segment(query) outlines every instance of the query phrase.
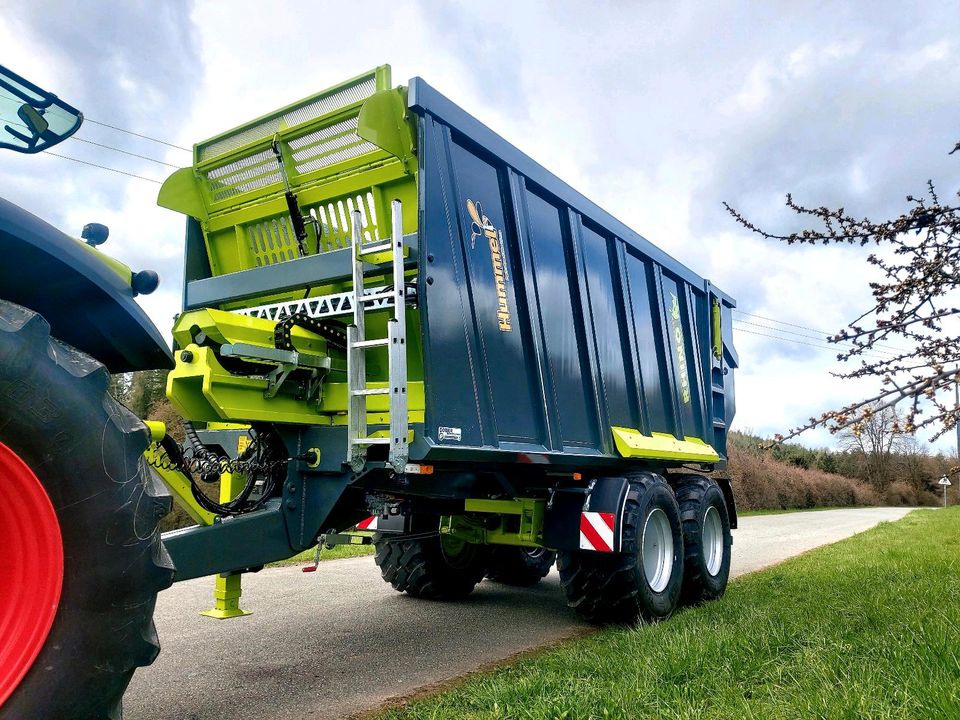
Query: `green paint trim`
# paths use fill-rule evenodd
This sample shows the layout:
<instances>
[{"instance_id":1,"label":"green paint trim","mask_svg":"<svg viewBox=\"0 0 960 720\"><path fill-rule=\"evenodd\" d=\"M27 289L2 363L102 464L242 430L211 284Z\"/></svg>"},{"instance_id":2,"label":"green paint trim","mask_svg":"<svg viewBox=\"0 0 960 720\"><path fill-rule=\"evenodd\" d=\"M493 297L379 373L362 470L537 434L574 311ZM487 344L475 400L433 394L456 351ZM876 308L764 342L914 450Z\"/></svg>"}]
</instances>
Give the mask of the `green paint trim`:
<instances>
[{"instance_id":1,"label":"green paint trim","mask_svg":"<svg viewBox=\"0 0 960 720\"><path fill-rule=\"evenodd\" d=\"M132 283L133 274L130 267L110 256L98 250L84 241L76 241L88 252L90 253L111 270L115 274L129 287Z\"/></svg>"},{"instance_id":2,"label":"green paint trim","mask_svg":"<svg viewBox=\"0 0 960 720\"><path fill-rule=\"evenodd\" d=\"M722 358L723 344L721 318L721 304L719 298L714 298L712 304L712 321L713 351L714 357L718 360Z\"/></svg>"},{"instance_id":3,"label":"green paint trim","mask_svg":"<svg viewBox=\"0 0 960 720\"><path fill-rule=\"evenodd\" d=\"M207 526L212 525L217 516L203 508L199 505L193 495L189 479L177 470L161 468L152 445L145 451L144 456L150 466L160 477L170 490L175 501L198 524Z\"/></svg>"},{"instance_id":4,"label":"green paint trim","mask_svg":"<svg viewBox=\"0 0 960 720\"><path fill-rule=\"evenodd\" d=\"M622 457L631 458L655 459L714 463L720 460L719 454L709 445L700 438L689 437L679 440L672 435L664 433L652 433L649 437L636 430L620 427L613 427L612 431L616 447Z\"/></svg>"},{"instance_id":5,"label":"green paint trim","mask_svg":"<svg viewBox=\"0 0 960 720\"><path fill-rule=\"evenodd\" d=\"M488 521L483 521L464 515L444 516L441 520L440 534L475 544L502 545L521 547L543 547L542 542L546 500L534 498L518 498L511 500L468 499L464 502L464 512L469 513L478 513L499 516L500 523L498 527L488 527ZM519 528L516 520L519 516Z\"/></svg>"}]
</instances>

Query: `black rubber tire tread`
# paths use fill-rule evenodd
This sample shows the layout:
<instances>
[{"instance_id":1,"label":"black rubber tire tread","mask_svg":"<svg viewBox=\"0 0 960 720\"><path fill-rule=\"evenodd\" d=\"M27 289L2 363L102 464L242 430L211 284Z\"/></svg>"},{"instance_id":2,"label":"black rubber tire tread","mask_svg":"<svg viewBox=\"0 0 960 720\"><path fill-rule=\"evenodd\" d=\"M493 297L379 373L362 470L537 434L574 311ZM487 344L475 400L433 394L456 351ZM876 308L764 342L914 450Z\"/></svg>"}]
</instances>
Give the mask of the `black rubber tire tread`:
<instances>
[{"instance_id":1,"label":"black rubber tire tread","mask_svg":"<svg viewBox=\"0 0 960 720\"><path fill-rule=\"evenodd\" d=\"M630 486L623 514L622 552L606 553L583 551L562 551L558 553L557 564L561 583L570 606L587 621L598 625L615 624L632 624L638 621L655 622L668 618L678 605L682 583L683 549L678 507L672 491L662 476L651 472L636 472L629 475ZM674 565L670 581L662 593L653 593L646 580L639 555L644 517L652 501L669 515L674 531Z\"/></svg>"},{"instance_id":2,"label":"black rubber tire tread","mask_svg":"<svg viewBox=\"0 0 960 720\"><path fill-rule=\"evenodd\" d=\"M110 375L100 363L51 337L49 325L39 314L0 299L0 440L19 455L40 479L56 510L64 545L64 577L61 598L51 631L35 662L0 711L2 720L120 720L122 696L136 667L150 665L160 650L152 615L157 593L172 584L173 565L161 542L157 523L171 509L171 497L141 456L149 441L145 424L106 394Z\"/></svg>"},{"instance_id":3,"label":"black rubber tire tread","mask_svg":"<svg viewBox=\"0 0 960 720\"><path fill-rule=\"evenodd\" d=\"M530 549L521 547L497 546L491 549L490 558L487 571L487 578L495 582L514 586L529 587L537 584L549 573L556 560L556 552L547 550L537 554L531 554Z\"/></svg>"},{"instance_id":4,"label":"black rubber tire tread","mask_svg":"<svg viewBox=\"0 0 960 720\"><path fill-rule=\"evenodd\" d=\"M684 567L684 580L680 603L686 605L694 605L721 597L725 592L729 577L732 545L732 536L726 502L719 486L714 480L703 476L690 475L671 483L678 501L683 529L685 554ZM702 544L702 521L709 505L716 508L719 514L724 533L724 557L719 571L716 576L711 576L706 568Z\"/></svg>"},{"instance_id":5,"label":"black rubber tire tread","mask_svg":"<svg viewBox=\"0 0 960 720\"><path fill-rule=\"evenodd\" d=\"M440 534L410 538L376 533L374 537L376 563L380 568L383 579L390 584L399 592L405 592L412 597L435 600L459 599L468 595L483 578L487 569L488 554L486 546L465 544L461 556L451 559L443 549Z\"/></svg>"}]
</instances>

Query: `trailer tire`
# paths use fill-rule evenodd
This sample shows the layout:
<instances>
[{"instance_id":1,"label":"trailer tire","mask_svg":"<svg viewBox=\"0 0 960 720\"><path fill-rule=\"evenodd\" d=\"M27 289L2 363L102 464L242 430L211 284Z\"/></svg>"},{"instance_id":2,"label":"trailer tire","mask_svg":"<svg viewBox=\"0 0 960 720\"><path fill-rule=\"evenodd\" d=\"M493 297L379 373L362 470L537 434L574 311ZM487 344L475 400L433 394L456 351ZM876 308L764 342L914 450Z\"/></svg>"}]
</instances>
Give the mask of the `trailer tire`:
<instances>
[{"instance_id":1,"label":"trailer tire","mask_svg":"<svg viewBox=\"0 0 960 720\"><path fill-rule=\"evenodd\" d=\"M556 559L556 553L544 548L531 548L501 546L492 548L487 573L487 578L495 582L514 586L529 587L537 584L549 573Z\"/></svg>"},{"instance_id":2,"label":"trailer tire","mask_svg":"<svg viewBox=\"0 0 960 720\"><path fill-rule=\"evenodd\" d=\"M731 558L732 535L726 502L721 489L714 480L701 476L687 476L673 485L679 506L683 528L685 554L683 587L681 603L691 605L719 598L724 594L728 582Z\"/></svg>"},{"instance_id":3,"label":"trailer tire","mask_svg":"<svg viewBox=\"0 0 960 720\"><path fill-rule=\"evenodd\" d=\"M557 562L560 578L568 603L581 617L594 624L654 622L668 618L677 606L682 588L684 551L679 509L673 492L662 476L650 472L638 472L629 476L630 485L621 519L623 524L622 552L560 551Z\"/></svg>"},{"instance_id":4,"label":"trailer tire","mask_svg":"<svg viewBox=\"0 0 960 720\"><path fill-rule=\"evenodd\" d=\"M380 568L383 579L390 584L399 592L405 592L412 597L435 600L459 599L468 595L483 578L487 568L488 556L487 547L459 541L437 533L413 537L374 535L375 561Z\"/></svg>"},{"instance_id":5,"label":"trailer tire","mask_svg":"<svg viewBox=\"0 0 960 720\"><path fill-rule=\"evenodd\" d=\"M142 460L149 436L142 422L107 395L109 375L100 363L51 337L49 325L39 314L0 299L0 500L0 543L15 560L0 567L0 626L5 628L0 650L0 719L42 718L46 720L112 720L121 716L121 699L136 667L151 664L160 649L152 617L157 593L172 583L173 566L159 539L158 522L172 506L167 491Z\"/></svg>"}]
</instances>

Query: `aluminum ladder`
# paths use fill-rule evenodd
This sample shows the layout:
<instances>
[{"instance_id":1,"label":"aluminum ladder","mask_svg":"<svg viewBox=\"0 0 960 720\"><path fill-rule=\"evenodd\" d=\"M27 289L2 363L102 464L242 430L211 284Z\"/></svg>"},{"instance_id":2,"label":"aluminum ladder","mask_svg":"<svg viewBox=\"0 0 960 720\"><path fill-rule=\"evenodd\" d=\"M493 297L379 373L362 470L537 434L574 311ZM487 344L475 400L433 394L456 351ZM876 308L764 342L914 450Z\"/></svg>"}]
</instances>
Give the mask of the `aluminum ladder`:
<instances>
[{"instance_id":1,"label":"aluminum ladder","mask_svg":"<svg viewBox=\"0 0 960 720\"><path fill-rule=\"evenodd\" d=\"M388 464L398 473L404 471L408 457L408 407L403 229L401 201L395 199L391 204L391 240L372 244L363 242L362 217L359 211L352 212L352 234L353 282L352 301L354 318L347 330L348 438L348 458L352 468L359 472L367 464L367 450L374 445L389 445ZM367 429L367 398L373 395L389 395L389 436L369 436ZM395 316L387 322L387 337L367 339L365 314L369 305L381 302L392 298ZM392 286L380 292L364 293L364 261L380 265L389 252L393 279ZM369 387L366 376L366 350L386 346L388 357L388 381L386 387Z\"/></svg>"}]
</instances>

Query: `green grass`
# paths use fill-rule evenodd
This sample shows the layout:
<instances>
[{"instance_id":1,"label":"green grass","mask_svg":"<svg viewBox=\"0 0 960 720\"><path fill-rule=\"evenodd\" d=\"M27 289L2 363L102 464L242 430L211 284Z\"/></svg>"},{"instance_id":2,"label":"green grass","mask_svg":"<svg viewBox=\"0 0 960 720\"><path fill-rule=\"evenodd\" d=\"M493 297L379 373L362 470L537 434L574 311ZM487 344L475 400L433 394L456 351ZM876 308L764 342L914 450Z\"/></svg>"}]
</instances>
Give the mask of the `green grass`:
<instances>
[{"instance_id":1,"label":"green grass","mask_svg":"<svg viewBox=\"0 0 960 720\"><path fill-rule=\"evenodd\" d=\"M721 600L681 612L665 623L631 629L609 629L522 660L488 674L477 674L437 695L416 699L381 716L388 719L453 718L579 719L598 718L770 719L803 718L960 718L960 508L936 511L916 511L897 523L885 523L868 532L735 581Z\"/></svg>"},{"instance_id":2,"label":"green grass","mask_svg":"<svg viewBox=\"0 0 960 720\"><path fill-rule=\"evenodd\" d=\"M320 556L321 561L374 555L374 545L339 545L331 549L323 549ZM309 549L289 559L268 564L268 567L274 567L294 565L307 565L313 562L315 555L315 549Z\"/></svg>"}]
</instances>

